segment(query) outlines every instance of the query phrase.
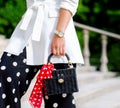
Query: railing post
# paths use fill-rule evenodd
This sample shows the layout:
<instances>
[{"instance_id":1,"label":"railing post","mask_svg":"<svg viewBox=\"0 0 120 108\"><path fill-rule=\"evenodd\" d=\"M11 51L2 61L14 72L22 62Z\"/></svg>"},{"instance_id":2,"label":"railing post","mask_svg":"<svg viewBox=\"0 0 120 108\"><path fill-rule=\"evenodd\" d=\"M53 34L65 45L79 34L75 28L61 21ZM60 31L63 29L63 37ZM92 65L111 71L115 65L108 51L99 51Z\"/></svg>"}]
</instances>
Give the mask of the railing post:
<instances>
[{"instance_id":1,"label":"railing post","mask_svg":"<svg viewBox=\"0 0 120 108\"><path fill-rule=\"evenodd\" d=\"M84 29L83 31L84 33L84 51L83 49L84 62L85 62L84 65L88 67L90 66L90 62L89 57L90 57L89 44L89 31Z\"/></svg>"},{"instance_id":2,"label":"railing post","mask_svg":"<svg viewBox=\"0 0 120 108\"><path fill-rule=\"evenodd\" d=\"M107 36L105 35L100 36L102 37L102 50L101 61L100 59L101 64L100 71L106 73L108 72L107 63L108 63L107 52Z\"/></svg>"}]
</instances>

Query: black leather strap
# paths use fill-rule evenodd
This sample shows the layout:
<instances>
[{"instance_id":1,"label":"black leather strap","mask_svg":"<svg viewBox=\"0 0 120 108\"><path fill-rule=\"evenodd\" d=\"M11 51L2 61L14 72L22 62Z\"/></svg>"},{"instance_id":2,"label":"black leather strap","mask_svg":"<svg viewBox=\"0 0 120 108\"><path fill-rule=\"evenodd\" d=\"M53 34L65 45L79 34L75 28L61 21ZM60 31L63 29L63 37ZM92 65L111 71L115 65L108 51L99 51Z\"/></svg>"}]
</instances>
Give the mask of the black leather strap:
<instances>
[{"instance_id":1,"label":"black leather strap","mask_svg":"<svg viewBox=\"0 0 120 108\"><path fill-rule=\"evenodd\" d=\"M48 62L49 63L51 58L54 54L52 52L48 57L47 63ZM70 61L70 58L66 52L65 55L68 61Z\"/></svg>"}]
</instances>

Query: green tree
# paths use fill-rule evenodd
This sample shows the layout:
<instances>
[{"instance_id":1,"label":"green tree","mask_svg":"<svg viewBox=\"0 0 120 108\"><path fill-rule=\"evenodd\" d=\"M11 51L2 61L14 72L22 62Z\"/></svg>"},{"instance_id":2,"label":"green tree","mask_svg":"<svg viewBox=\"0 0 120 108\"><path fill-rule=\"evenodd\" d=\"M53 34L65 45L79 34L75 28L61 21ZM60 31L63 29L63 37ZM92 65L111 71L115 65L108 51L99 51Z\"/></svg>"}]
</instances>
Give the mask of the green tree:
<instances>
[{"instance_id":1,"label":"green tree","mask_svg":"<svg viewBox=\"0 0 120 108\"><path fill-rule=\"evenodd\" d=\"M24 13L25 9L25 1L23 0L5 0L7 1L1 0L0 3L0 34L4 34L7 38L9 38L11 34L18 22L21 18L23 13Z\"/></svg>"},{"instance_id":2,"label":"green tree","mask_svg":"<svg viewBox=\"0 0 120 108\"><path fill-rule=\"evenodd\" d=\"M89 25L95 27L106 30L114 32L120 34L120 19L119 21L120 17L120 6L119 8L120 1L108 0L80 0L78 10L76 15L74 19L78 22Z\"/></svg>"}]
</instances>

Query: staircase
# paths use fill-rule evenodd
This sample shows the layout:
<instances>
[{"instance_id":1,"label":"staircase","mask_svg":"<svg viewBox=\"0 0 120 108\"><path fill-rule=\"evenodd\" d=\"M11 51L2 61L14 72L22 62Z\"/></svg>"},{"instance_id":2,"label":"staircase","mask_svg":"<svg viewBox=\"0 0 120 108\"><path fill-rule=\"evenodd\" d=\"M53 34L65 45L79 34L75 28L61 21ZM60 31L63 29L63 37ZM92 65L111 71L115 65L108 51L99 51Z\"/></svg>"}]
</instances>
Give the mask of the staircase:
<instances>
[{"instance_id":1,"label":"staircase","mask_svg":"<svg viewBox=\"0 0 120 108\"><path fill-rule=\"evenodd\" d=\"M90 73L86 72L82 73L78 70L76 71L80 73L77 73L78 77L79 92L74 94L77 107L78 108L120 108L120 77L115 77L115 73L110 72L106 75L100 72L88 72Z\"/></svg>"},{"instance_id":2,"label":"staircase","mask_svg":"<svg viewBox=\"0 0 120 108\"><path fill-rule=\"evenodd\" d=\"M100 71L96 71L96 69L95 67L90 65L89 60L89 56L90 54L89 49L88 36L89 27L75 24L75 25L84 29L85 37L85 47L83 52L84 52L85 65L83 66L78 65L77 68L77 75L78 79L79 91L78 93L74 93L75 99L75 101L77 108L120 108L120 77L116 77L116 76L115 72L108 72L107 65L108 59L107 61L106 46L106 35L110 35L111 37L113 36L119 39L119 35L116 35L111 33L105 32L99 30L93 29L95 28L90 28L91 31L95 31L94 30L102 34L102 43L103 49L102 47L101 67ZM35 77L32 81L26 94L22 97L21 102L21 108L32 108L28 100L30 94L35 82L36 78ZM7 39L6 39L2 36L0 36L0 56L2 55L4 47L5 47L8 41ZM42 108L44 108L44 103L44 102L43 101Z\"/></svg>"}]
</instances>

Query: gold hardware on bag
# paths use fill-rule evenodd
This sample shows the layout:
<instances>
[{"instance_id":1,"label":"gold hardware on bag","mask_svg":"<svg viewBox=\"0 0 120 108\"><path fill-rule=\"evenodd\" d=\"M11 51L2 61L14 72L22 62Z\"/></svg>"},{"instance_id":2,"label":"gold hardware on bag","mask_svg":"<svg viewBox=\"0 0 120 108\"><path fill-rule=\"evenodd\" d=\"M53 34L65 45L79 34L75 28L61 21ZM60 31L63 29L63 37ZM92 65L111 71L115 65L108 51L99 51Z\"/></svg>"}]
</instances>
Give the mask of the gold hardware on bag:
<instances>
[{"instance_id":1,"label":"gold hardware on bag","mask_svg":"<svg viewBox=\"0 0 120 108\"><path fill-rule=\"evenodd\" d=\"M69 68L73 68L73 65L71 61L69 59L68 64Z\"/></svg>"},{"instance_id":2,"label":"gold hardware on bag","mask_svg":"<svg viewBox=\"0 0 120 108\"><path fill-rule=\"evenodd\" d=\"M58 80L59 83L64 83L64 79L61 78L59 79Z\"/></svg>"},{"instance_id":3,"label":"gold hardware on bag","mask_svg":"<svg viewBox=\"0 0 120 108\"><path fill-rule=\"evenodd\" d=\"M63 82L64 84L64 74L59 74L57 75L58 77L58 83L62 84Z\"/></svg>"}]
</instances>

